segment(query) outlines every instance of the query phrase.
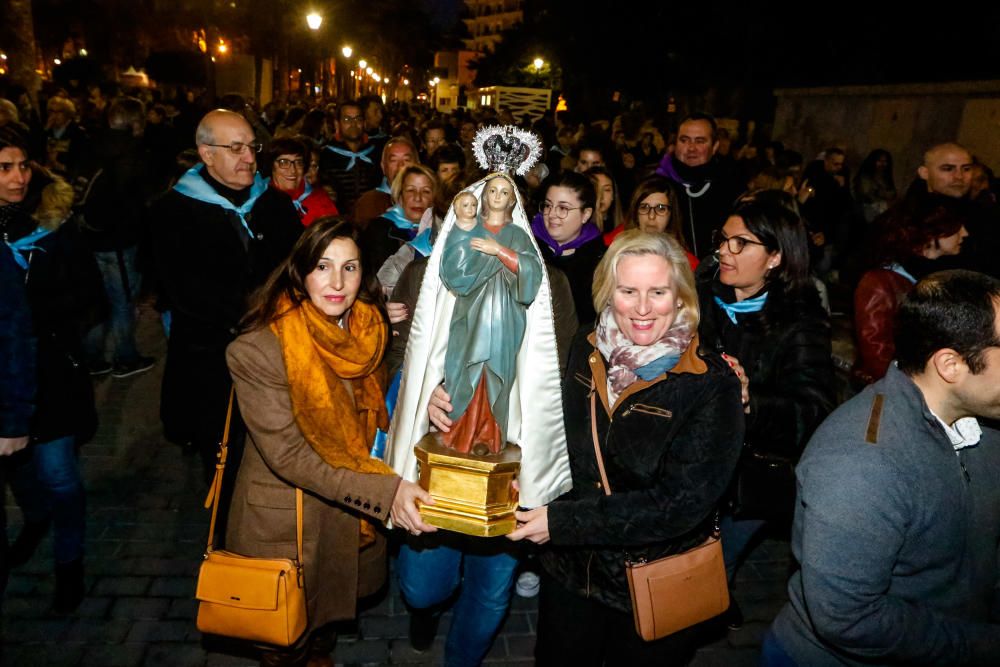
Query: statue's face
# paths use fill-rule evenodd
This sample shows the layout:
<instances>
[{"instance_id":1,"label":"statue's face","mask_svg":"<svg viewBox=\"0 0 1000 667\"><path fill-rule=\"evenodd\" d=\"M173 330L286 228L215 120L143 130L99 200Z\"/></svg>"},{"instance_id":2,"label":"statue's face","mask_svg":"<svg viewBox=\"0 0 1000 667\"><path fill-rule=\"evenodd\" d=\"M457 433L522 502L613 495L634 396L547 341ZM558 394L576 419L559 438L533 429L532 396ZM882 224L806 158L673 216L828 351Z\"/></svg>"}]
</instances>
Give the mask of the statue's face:
<instances>
[{"instance_id":1,"label":"statue's face","mask_svg":"<svg viewBox=\"0 0 1000 667\"><path fill-rule=\"evenodd\" d=\"M503 177L498 177L491 180L486 184L484 192L484 199L486 207L489 211L505 211L513 206L514 198L513 185Z\"/></svg>"},{"instance_id":2,"label":"statue's face","mask_svg":"<svg viewBox=\"0 0 1000 667\"><path fill-rule=\"evenodd\" d=\"M456 216L460 219L475 219L478 205L476 198L470 194L466 194L459 197L455 203Z\"/></svg>"}]
</instances>

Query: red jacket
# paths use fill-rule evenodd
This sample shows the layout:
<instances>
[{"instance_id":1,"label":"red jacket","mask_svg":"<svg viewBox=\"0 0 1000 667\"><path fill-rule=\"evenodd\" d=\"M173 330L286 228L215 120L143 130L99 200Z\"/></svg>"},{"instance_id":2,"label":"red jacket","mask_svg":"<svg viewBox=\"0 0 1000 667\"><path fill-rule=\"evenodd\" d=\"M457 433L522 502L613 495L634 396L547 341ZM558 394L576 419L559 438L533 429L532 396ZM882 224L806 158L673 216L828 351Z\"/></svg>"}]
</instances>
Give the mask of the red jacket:
<instances>
[{"instance_id":1,"label":"red jacket","mask_svg":"<svg viewBox=\"0 0 1000 667\"><path fill-rule=\"evenodd\" d=\"M308 226L317 219L328 216L338 216L339 212L333 201L321 186L313 186L311 193L303 200L299 204L296 208L303 226ZM304 193L305 185L304 179L299 187L293 192L280 191L291 197L293 202ZM271 187L278 189L272 181Z\"/></svg>"},{"instance_id":2,"label":"red jacket","mask_svg":"<svg viewBox=\"0 0 1000 667\"><path fill-rule=\"evenodd\" d=\"M854 295L856 341L858 346L854 374L864 382L869 383L882 378L895 354L894 336L895 318L903 297L913 288L913 283L905 277L891 270L881 268L868 271L862 276Z\"/></svg>"}]
</instances>

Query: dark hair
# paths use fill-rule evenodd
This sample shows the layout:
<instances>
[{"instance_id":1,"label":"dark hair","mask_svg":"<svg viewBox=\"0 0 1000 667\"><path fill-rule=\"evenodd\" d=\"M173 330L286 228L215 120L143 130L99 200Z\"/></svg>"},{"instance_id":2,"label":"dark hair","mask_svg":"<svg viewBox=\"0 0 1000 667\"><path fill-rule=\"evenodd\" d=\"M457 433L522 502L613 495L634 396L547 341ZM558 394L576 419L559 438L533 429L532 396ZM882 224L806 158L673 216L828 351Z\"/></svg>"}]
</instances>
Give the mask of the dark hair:
<instances>
[{"instance_id":1,"label":"dark hair","mask_svg":"<svg viewBox=\"0 0 1000 667\"><path fill-rule=\"evenodd\" d=\"M543 200L551 187L565 187L575 192L581 202L581 208L596 209L596 192L592 181L582 174L568 170L551 176L540 186L539 191Z\"/></svg>"},{"instance_id":2,"label":"dark hair","mask_svg":"<svg viewBox=\"0 0 1000 667\"><path fill-rule=\"evenodd\" d=\"M349 99L339 103L337 107L336 116L337 120L339 120L343 113L344 107L355 107L362 115L364 111L364 107L360 101L353 99Z\"/></svg>"},{"instance_id":3,"label":"dark hair","mask_svg":"<svg viewBox=\"0 0 1000 667\"><path fill-rule=\"evenodd\" d=\"M464 170L466 161L464 151L459 147L452 144L443 144L431 157L428 165L436 172L440 164L451 164L458 163L460 170Z\"/></svg>"},{"instance_id":4,"label":"dark hair","mask_svg":"<svg viewBox=\"0 0 1000 667\"><path fill-rule=\"evenodd\" d=\"M909 375L921 373L932 356L940 349L953 348L963 359L974 375L985 370L984 351L990 347L1000 347L1000 342L995 325L997 303L1000 299L1000 281L981 273L962 270L935 272L919 282L903 301L897 317L895 353L899 369Z\"/></svg>"},{"instance_id":5,"label":"dark hair","mask_svg":"<svg viewBox=\"0 0 1000 667\"><path fill-rule=\"evenodd\" d=\"M608 219L598 220L599 212L595 206L594 220L598 225L602 232L609 232L616 228L621 222L622 217L622 209L618 186L614 176L610 169L602 165L597 165L587 170L584 175L590 178L595 187L595 202L598 185L597 176L603 176L609 179L612 185L614 200L608 212Z\"/></svg>"},{"instance_id":6,"label":"dark hair","mask_svg":"<svg viewBox=\"0 0 1000 667\"><path fill-rule=\"evenodd\" d=\"M694 112L685 117L678 126L678 128L685 123L696 121L705 121L711 126L711 138L714 143L717 139L718 127L718 123L713 115L703 112Z\"/></svg>"},{"instance_id":7,"label":"dark hair","mask_svg":"<svg viewBox=\"0 0 1000 667\"><path fill-rule=\"evenodd\" d=\"M891 190L895 190L893 174L893 163L891 154L887 150L881 149L873 149L863 161L859 167L854 179L854 185L855 191L860 191L860 182L863 177L872 178L876 177L876 165L879 159L884 157L887 161L887 166L885 172L884 179L885 183Z\"/></svg>"},{"instance_id":8,"label":"dark hair","mask_svg":"<svg viewBox=\"0 0 1000 667\"><path fill-rule=\"evenodd\" d=\"M912 257L921 255L924 247L938 239L956 234L969 219L972 213L969 201L933 193L920 193L920 195L906 198L873 221L868 265L875 267L894 262L902 262Z\"/></svg>"},{"instance_id":9,"label":"dark hair","mask_svg":"<svg viewBox=\"0 0 1000 667\"><path fill-rule=\"evenodd\" d=\"M261 166L261 170L265 176L270 176L272 172L275 161L282 155L292 155L301 156L304 161L303 174L308 170L311 162L311 151L308 145L303 141L296 138L286 137L273 139L268 146L266 158Z\"/></svg>"},{"instance_id":10,"label":"dark hair","mask_svg":"<svg viewBox=\"0 0 1000 667\"><path fill-rule=\"evenodd\" d=\"M766 277L767 284L781 289L786 295L798 293L811 286L809 275L809 252L806 229L791 195L777 190L764 190L742 199L729 215L741 218L748 230L761 241L769 252L781 251L781 261Z\"/></svg>"},{"instance_id":11,"label":"dark hair","mask_svg":"<svg viewBox=\"0 0 1000 667\"><path fill-rule=\"evenodd\" d=\"M670 235L688 251L683 232L684 228L683 207L678 206L678 197L676 189L671 180L663 176L654 174L640 182L635 189L626 214L625 223L625 229L638 228L638 208L644 199L655 193L662 193L667 196L670 213L670 218L664 231Z\"/></svg>"},{"instance_id":12,"label":"dark hair","mask_svg":"<svg viewBox=\"0 0 1000 667\"><path fill-rule=\"evenodd\" d=\"M250 306L240 325L243 332L251 331L268 325L283 314L278 312L278 302L282 296L287 296L296 306L309 298L305 283L307 275L313 271L330 243L339 238L350 239L361 249L360 234L357 228L340 218L331 216L318 219L303 231L288 257L272 272L265 283L255 291L250 300ZM383 308L383 294L374 270L369 267L364 251L360 253L362 280L357 297L359 301Z\"/></svg>"},{"instance_id":13,"label":"dark hair","mask_svg":"<svg viewBox=\"0 0 1000 667\"><path fill-rule=\"evenodd\" d=\"M838 155L846 157L846 153L843 149L833 146L835 147L828 147L824 152L824 157L828 158L835 155Z\"/></svg>"},{"instance_id":14,"label":"dark hair","mask_svg":"<svg viewBox=\"0 0 1000 667\"><path fill-rule=\"evenodd\" d=\"M428 131L433 130L439 130L446 131L445 125L441 121L437 120L431 120L425 124L420 133L421 139L425 139Z\"/></svg>"},{"instance_id":15,"label":"dark hair","mask_svg":"<svg viewBox=\"0 0 1000 667\"><path fill-rule=\"evenodd\" d=\"M26 134L18 127L13 122L0 128L0 150L8 148L13 148L21 150L24 154L26 158L30 158L29 151L29 142Z\"/></svg>"}]
</instances>

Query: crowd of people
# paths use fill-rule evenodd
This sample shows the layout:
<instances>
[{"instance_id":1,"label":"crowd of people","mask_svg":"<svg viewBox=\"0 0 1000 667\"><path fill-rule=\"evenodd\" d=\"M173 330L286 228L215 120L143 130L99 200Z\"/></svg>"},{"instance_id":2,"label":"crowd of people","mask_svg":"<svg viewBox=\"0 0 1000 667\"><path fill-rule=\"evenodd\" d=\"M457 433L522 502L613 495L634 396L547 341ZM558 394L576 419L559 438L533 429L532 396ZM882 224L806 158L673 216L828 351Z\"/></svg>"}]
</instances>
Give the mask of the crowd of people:
<instances>
[{"instance_id":1,"label":"crowd of people","mask_svg":"<svg viewBox=\"0 0 1000 667\"><path fill-rule=\"evenodd\" d=\"M789 583L789 601L765 639L762 660L768 665L999 664L1000 443L986 419L1000 417L998 336L1000 215L991 170L956 142L929 146L911 184L897 189L891 154L875 148L850 175L851 147L831 146L811 160L776 141L738 146L710 114L693 113L672 127L633 109L593 124L550 113L519 121L507 108L443 113L373 97L320 104L269 104L260 110L232 95L210 110L188 97L168 102L149 91L114 97L96 86L85 100L57 90L38 114L25 94L0 98L0 406L1 470L26 518L15 542L0 541L3 574L29 560L51 526L54 535L55 611L71 612L83 599L86 506L77 453L97 428L92 382L128 378L157 364L136 345L137 301L154 303L167 339L160 412L166 439L200 455L207 482L213 476L231 388L237 396L221 520L227 549L250 556L294 557L296 489L303 490L309 630L291 647L260 646L262 665L330 664L336 622L355 617L360 599L383 592L390 554L410 613L412 647L429 649L443 609L456 606L444 650L447 665L477 665L487 654L517 588L529 594L540 589L537 664L686 664L704 636L693 628L647 642L636 633L624 562L681 553L720 531L729 582L763 530L788 532L799 568ZM444 240L442 281L459 291L462 252L479 258L518 290L500 321L479 324L537 336L537 324L519 314L541 292L561 382L544 400L561 407L572 486L544 505L522 508L509 538L473 538L435 529L419 511L434 498L380 458L376 442L390 427L386 394L398 386L429 261L452 206L457 221ZM519 126L539 136L545 157L521 175L494 175L476 160L476 132L494 125ZM463 367L446 370L426 409L427 420L447 437L480 390L461 392ZM838 392L831 346L831 313L847 314L854 323L858 353L847 384ZM722 623L742 627L738 588ZM469 188L482 184L482 207Z\"/></svg>"}]
</instances>

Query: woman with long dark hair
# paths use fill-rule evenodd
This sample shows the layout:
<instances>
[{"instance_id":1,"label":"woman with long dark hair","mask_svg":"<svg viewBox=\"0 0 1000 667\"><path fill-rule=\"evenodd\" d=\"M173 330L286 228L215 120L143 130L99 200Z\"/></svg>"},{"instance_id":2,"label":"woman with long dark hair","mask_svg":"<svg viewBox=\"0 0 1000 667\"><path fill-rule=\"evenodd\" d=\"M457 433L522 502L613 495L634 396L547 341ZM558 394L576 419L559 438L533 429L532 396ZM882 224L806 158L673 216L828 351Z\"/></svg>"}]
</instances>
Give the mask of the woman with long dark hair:
<instances>
[{"instance_id":1,"label":"woman with long dark hair","mask_svg":"<svg viewBox=\"0 0 1000 667\"><path fill-rule=\"evenodd\" d=\"M723 354L742 381L746 429L744 453L737 471L731 512L723 517L723 542L727 568L731 578L754 536L768 521L788 520L795 504L792 468L812 431L834 407L830 323L809 274L809 256L806 231L791 195L778 191L762 191L741 201L715 235L716 255L699 265L698 287L702 318L698 329L703 347ZM779 468L785 475L777 480L761 476L761 461L764 473ZM730 626L741 623L736 605L730 615Z\"/></svg>"},{"instance_id":2,"label":"woman with long dark hair","mask_svg":"<svg viewBox=\"0 0 1000 667\"><path fill-rule=\"evenodd\" d=\"M862 214L866 222L871 222L879 215L888 210L889 206L896 200L897 192L894 184L892 155L884 149L876 149L871 151L862 163L854 179L853 185L855 200L861 207Z\"/></svg>"},{"instance_id":3,"label":"woman with long dark hair","mask_svg":"<svg viewBox=\"0 0 1000 667\"><path fill-rule=\"evenodd\" d=\"M348 223L330 217L316 222L300 237L292 252L256 294L244 322L245 332L227 348L227 360L248 434L229 515L226 537L228 550L252 557L295 557L295 489L304 490L304 565L309 627L297 644L289 649L265 649L262 665L295 665L329 654L334 636L328 624L356 616L357 600L380 589L386 576L386 541L379 526L390 516L395 524L415 534L435 530L420 519L416 501L431 502L430 496L417 485L400 479L389 467L369 454L376 430L389 427L384 398L385 376L382 361L390 336L380 288L361 256L355 229Z\"/></svg>"}]
</instances>

